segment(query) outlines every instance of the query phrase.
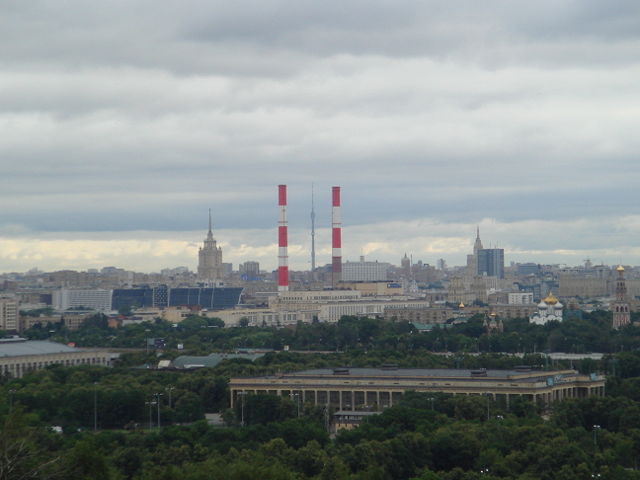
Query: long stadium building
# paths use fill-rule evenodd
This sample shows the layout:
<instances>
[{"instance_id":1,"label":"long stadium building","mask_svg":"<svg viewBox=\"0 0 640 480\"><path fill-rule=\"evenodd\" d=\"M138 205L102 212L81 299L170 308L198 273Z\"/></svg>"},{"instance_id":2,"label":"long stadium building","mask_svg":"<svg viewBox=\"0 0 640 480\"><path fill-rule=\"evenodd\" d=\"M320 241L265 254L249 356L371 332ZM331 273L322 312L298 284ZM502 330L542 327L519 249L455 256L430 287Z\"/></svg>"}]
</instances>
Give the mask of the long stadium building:
<instances>
[{"instance_id":1,"label":"long stadium building","mask_svg":"<svg viewBox=\"0 0 640 480\"><path fill-rule=\"evenodd\" d=\"M305 403L316 405L326 405L341 410L380 410L398 403L407 391L448 393L455 395L491 395L496 401L503 401L507 406L515 396L546 405L568 398L580 398L604 395L605 377L594 374L584 375L574 370L536 371L526 368L510 370L422 369L401 369L389 367L385 368L341 368L308 370L271 376L248 378L231 378L229 385L232 406L238 401L239 395L264 393L287 397L295 396Z\"/></svg>"},{"instance_id":2,"label":"long stadium building","mask_svg":"<svg viewBox=\"0 0 640 480\"><path fill-rule=\"evenodd\" d=\"M118 310L124 307L140 307L144 308L151 307L186 306L199 306L205 309L222 309L235 308L239 303L243 287L180 287L174 288L161 285L162 286L121 289L114 289L112 299L112 310Z\"/></svg>"},{"instance_id":3,"label":"long stadium building","mask_svg":"<svg viewBox=\"0 0 640 480\"><path fill-rule=\"evenodd\" d=\"M110 366L113 355L107 351L91 349L81 349L62 344L46 341L31 341L20 338L0 339L0 375L15 378L21 378L28 372L42 369L48 366L55 365L71 366L90 365Z\"/></svg>"}]
</instances>

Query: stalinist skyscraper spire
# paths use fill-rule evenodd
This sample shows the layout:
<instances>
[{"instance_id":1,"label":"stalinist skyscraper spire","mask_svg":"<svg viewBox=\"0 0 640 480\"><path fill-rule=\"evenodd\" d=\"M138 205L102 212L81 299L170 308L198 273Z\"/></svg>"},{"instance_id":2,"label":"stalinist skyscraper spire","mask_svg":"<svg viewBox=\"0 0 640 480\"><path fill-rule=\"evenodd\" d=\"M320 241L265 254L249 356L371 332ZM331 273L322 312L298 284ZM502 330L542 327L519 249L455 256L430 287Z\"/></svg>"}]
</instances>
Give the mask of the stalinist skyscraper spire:
<instances>
[{"instance_id":1,"label":"stalinist skyscraper spire","mask_svg":"<svg viewBox=\"0 0 640 480\"><path fill-rule=\"evenodd\" d=\"M477 255L478 251L484 248L483 247L480 237L479 232L479 226L477 226L477 234L474 245L474 255Z\"/></svg>"},{"instance_id":2,"label":"stalinist skyscraper spire","mask_svg":"<svg viewBox=\"0 0 640 480\"><path fill-rule=\"evenodd\" d=\"M478 251L484 249L480 238L479 231L479 226L477 226L477 233L473 248L473 254L467 255L467 275L470 279L478 274L477 267L477 263Z\"/></svg>"},{"instance_id":3,"label":"stalinist skyscraper spire","mask_svg":"<svg viewBox=\"0 0 640 480\"><path fill-rule=\"evenodd\" d=\"M199 250L198 275L198 279L209 282L223 279L222 256L222 251L220 247L217 247L216 241L213 237L212 228L211 209L209 209L209 227L207 235L203 245Z\"/></svg>"}]
</instances>

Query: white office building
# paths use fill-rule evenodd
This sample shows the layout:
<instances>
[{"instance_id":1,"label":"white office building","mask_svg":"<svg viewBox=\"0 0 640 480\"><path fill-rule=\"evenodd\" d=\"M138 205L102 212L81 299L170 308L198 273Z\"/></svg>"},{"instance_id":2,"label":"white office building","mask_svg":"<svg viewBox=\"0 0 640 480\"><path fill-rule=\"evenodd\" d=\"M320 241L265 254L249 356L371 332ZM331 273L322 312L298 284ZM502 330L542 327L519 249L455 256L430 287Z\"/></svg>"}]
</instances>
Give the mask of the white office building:
<instances>
[{"instance_id":1,"label":"white office building","mask_svg":"<svg viewBox=\"0 0 640 480\"><path fill-rule=\"evenodd\" d=\"M53 308L58 311L63 311L71 309L89 309L100 312L107 312L112 310L112 290L98 289L62 289L53 292L52 298Z\"/></svg>"},{"instance_id":2,"label":"white office building","mask_svg":"<svg viewBox=\"0 0 640 480\"><path fill-rule=\"evenodd\" d=\"M365 261L364 257L360 257L360 261L356 262L347 262L342 264L342 276L341 280L344 282L365 282L386 281L388 278L388 271L391 265L385 262L377 262Z\"/></svg>"}]
</instances>

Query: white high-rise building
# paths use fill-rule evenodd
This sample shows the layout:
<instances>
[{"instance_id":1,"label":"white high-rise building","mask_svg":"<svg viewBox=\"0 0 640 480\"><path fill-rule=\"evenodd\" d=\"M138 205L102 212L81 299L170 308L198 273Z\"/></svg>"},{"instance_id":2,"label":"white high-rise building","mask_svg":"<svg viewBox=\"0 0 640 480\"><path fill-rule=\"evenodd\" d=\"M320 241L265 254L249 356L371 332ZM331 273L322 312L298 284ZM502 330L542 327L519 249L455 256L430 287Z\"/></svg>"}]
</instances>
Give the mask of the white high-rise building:
<instances>
[{"instance_id":1,"label":"white high-rise building","mask_svg":"<svg viewBox=\"0 0 640 480\"><path fill-rule=\"evenodd\" d=\"M2 295L0 298L0 330L9 331L18 331L19 303L16 297L11 295Z\"/></svg>"},{"instance_id":2,"label":"white high-rise building","mask_svg":"<svg viewBox=\"0 0 640 480\"><path fill-rule=\"evenodd\" d=\"M77 309L88 309L100 312L107 312L112 310L112 290L100 289L62 289L53 292L52 299L53 306L55 310L61 311Z\"/></svg>"},{"instance_id":3,"label":"white high-rise building","mask_svg":"<svg viewBox=\"0 0 640 480\"><path fill-rule=\"evenodd\" d=\"M388 280L388 271L391 265L388 263L374 261L376 262L365 261L363 256L361 257L359 262L347 262L342 264L342 276L341 280L344 282L367 282L384 281Z\"/></svg>"}]
</instances>

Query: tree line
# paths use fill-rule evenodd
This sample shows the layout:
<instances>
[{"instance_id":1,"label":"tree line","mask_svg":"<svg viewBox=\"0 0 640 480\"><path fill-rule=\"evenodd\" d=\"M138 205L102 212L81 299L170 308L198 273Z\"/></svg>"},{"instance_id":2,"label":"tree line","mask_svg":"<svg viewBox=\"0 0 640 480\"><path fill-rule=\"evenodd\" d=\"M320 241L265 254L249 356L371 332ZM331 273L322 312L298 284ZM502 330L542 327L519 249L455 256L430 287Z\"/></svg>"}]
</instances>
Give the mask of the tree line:
<instances>
[{"instance_id":1,"label":"tree line","mask_svg":"<svg viewBox=\"0 0 640 480\"><path fill-rule=\"evenodd\" d=\"M12 412L3 411L0 417L0 478L67 478L117 480L274 479L385 479L448 480L508 479L574 480L595 478L629 480L640 478L637 462L640 452L640 412L637 399L624 396L622 384L640 379L625 379L609 397L566 400L542 417L534 404L523 400L515 402L508 409L483 396L452 396L441 394L407 393L399 404L367 420L357 429L341 431L333 438L326 432L323 410L308 405L299 413L290 399L264 395L250 395L247 400L244 426L215 427L201 421L182 426L167 426L161 429L84 431L61 434L52 432L36 413L27 413L25 407L15 406ZM12 461L13 476L1 476Z\"/></svg>"},{"instance_id":2,"label":"tree line","mask_svg":"<svg viewBox=\"0 0 640 480\"><path fill-rule=\"evenodd\" d=\"M484 316L476 315L463 324L447 324L436 326L432 331L420 333L411 323L345 316L335 323L301 323L287 328L265 327L244 327L224 328L220 319L192 316L175 325L161 319L109 329L105 315L96 315L86 320L79 330L70 331L61 323L35 326L23 333L29 339L50 339L63 342L74 342L79 346L147 349L150 339L163 339L166 350L175 350L179 346L193 354L242 348L252 348L282 350L285 346L298 350L321 350L336 351L386 349L406 351L421 349L440 352L486 352L531 353L553 351L576 353L595 352L610 353L640 349L640 326L630 325L620 330L611 329L611 312L596 311L572 316L561 322L550 322L543 326L530 324L527 319L510 319L504 321L504 331L488 334L483 325Z\"/></svg>"},{"instance_id":3,"label":"tree line","mask_svg":"<svg viewBox=\"0 0 640 480\"><path fill-rule=\"evenodd\" d=\"M505 322L505 332L488 336L478 316L466 323L420 334L408 323L346 317L335 324L300 324L292 328L219 328L212 320L193 317L177 327L159 321L117 329L107 328L102 317L95 317L74 333L62 327L29 331L31 337L75 341L82 346L134 346L139 352L124 354L113 368L52 366L19 379L0 378L0 478L23 478L160 479L386 479L462 480L479 479L639 479L636 460L640 454L640 355L635 344L638 334L633 326L619 332L611 330L605 312L540 327L517 320ZM455 397L439 394L407 393L400 404L366 420L359 428L330 437L326 423L332 412L310 405L298 405L288 398L252 394L230 411L227 383L230 377L271 374L282 371L339 366L374 367L393 362L400 367L441 368L509 368L523 363L542 369L573 367L585 372L607 372L607 397L567 400L546 411L526 401L513 401L508 408L486 397ZM227 359L214 368L191 371L155 370L143 367L180 353L172 347L182 342L187 353L201 353L241 347L274 348L285 346L308 353L273 351L254 361ZM550 362L543 352L554 345L575 345L574 351L588 351L599 344L608 354L600 361ZM204 411L222 413L226 426L210 426L203 420ZM145 340L150 337L165 338L167 349L147 352ZM526 352L520 356L500 354L496 351ZM52 432L51 426L62 426L63 433ZM157 426L158 407L162 428Z\"/></svg>"}]
</instances>

